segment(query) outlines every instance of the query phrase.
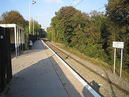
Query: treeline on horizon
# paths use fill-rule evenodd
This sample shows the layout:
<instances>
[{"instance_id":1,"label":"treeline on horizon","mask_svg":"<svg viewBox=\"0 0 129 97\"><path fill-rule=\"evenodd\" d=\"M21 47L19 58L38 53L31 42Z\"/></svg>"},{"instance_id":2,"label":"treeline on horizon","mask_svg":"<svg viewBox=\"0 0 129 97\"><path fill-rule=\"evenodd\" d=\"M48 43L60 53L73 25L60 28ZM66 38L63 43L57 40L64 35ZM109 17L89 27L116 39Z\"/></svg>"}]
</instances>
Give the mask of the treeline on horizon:
<instances>
[{"instance_id":1,"label":"treeline on horizon","mask_svg":"<svg viewBox=\"0 0 129 97\"><path fill-rule=\"evenodd\" d=\"M94 58L98 58L106 62L111 65L113 64L113 51L112 42L115 41L121 41L125 42L124 50L124 54L123 65L124 70L129 72L129 1L127 0L108 0L108 4L104 7L106 7L106 13L96 12L98 11L93 11L90 13L84 13L71 6L62 7L59 11L54 14L56 15L52 18L51 22L51 26L47 28L48 36L47 34L48 39L52 40L53 41L65 44L68 47L74 48L78 50L82 53L86 55ZM117 66L119 65L120 55L120 51L118 48L117 53Z\"/></svg>"},{"instance_id":2,"label":"treeline on horizon","mask_svg":"<svg viewBox=\"0 0 129 97\"><path fill-rule=\"evenodd\" d=\"M40 24L38 23L39 22L31 18L30 23L30 33L29 30L29 21L24 18L21 14L21 13L15 10L10 10L12 11L4 12L0 17L0 24L16 24L24 28L24 30L25 34L34 35L38 35L44 33L46 33L44 29L42 29ZM33 27L34 25L34 29Z\"/></svg>"}]
</instances>

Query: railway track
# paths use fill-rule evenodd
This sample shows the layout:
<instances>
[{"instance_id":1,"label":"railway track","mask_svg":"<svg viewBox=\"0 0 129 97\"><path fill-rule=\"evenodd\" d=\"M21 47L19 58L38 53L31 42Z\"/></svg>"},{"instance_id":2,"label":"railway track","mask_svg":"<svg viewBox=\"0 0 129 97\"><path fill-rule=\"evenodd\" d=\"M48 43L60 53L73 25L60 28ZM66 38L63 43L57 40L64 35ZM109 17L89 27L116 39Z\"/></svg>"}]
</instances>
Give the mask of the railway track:
<instances>
[{"instance_id":1,"label":"railway track","mask_svg":"<svg viewBox=\"0 0 129 97\"><path fill-rule=\"evenodd\" d=\"M50 43L51 42L45 41L46 44L58 55L67 63L69 64L70 63L66 62L66 58L67 60L68 58L73 60L77 62L79 64L93 73L98 76L102 78L100 79L102 79L111 84L121 91L127 95L129 95L129 91L126 90L116 84L109 79L103 76L97 72L87 66L76 59L66 53L55 46ZM74 71L82 77L82 79L84 79L89 85L90 83L84 78L86 77L84 77L78 72L70 65L69 65Z\"/></svg>"}]
</instances>

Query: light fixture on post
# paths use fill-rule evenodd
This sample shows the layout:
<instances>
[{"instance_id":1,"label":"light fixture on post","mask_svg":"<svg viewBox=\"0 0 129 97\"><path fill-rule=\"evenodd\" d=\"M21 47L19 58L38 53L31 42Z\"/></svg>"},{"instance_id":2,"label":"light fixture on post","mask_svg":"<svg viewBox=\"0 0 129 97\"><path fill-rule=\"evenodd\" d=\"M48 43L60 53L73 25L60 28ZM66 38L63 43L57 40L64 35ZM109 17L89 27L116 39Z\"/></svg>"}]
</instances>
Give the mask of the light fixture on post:
<instances>
[{"instance_id":1,"label":"light fixture on post","mask_svg":"<svg viewBox=\"0 0 129 97\"><path fill-rule=\"evenodd\" d=\"M33 4L35 4L37 2L33 0L32 3Z\"/></svg>"}]
</instances>

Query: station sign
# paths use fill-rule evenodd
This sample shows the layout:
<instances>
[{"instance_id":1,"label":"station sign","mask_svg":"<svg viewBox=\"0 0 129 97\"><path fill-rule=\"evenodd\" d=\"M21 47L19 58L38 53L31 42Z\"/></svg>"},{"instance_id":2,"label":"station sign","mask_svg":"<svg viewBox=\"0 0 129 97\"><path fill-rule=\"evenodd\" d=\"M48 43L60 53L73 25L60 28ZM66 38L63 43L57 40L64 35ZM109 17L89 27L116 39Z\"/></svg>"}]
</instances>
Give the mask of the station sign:
<instances>
[{"instance_id":1,"label":"station sign","mask_svg":"<svg viewBox=\"0 0 129 97\"><path fill-rule=\"evenodd\" d=\"M123 49L124 47L124 42L121 42L113 41L113 46L114 48L118 48Z\"/></svg>"},{"instance_id":2,"label":"station sign","mask_svg":"<svg viewBox=\"0 0 129 97\"><path fill-rule=\"evenodd\" d=\"M116 51L117 47L119 49L121 49L121 56L120 69L120 78L122 74L122 66L123 58L123 54L124 42L121 42L113 41L114 54L114 72L115 74L116 62Z\"/></svg>"}]
</instances>

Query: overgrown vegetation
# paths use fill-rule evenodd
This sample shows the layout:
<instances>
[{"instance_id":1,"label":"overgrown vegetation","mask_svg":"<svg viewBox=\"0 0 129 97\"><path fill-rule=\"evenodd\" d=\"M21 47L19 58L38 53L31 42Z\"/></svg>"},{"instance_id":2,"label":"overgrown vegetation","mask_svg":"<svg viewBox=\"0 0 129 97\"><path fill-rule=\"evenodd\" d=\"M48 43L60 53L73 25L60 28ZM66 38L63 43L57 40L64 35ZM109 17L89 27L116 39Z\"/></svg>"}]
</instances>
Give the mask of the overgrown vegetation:
<instances>
[{"instance_id":1,"label":"overgrown vegetation","mask_svg":"<svg viewBox=\"0 0 129 97\"><path fill-rule=\"evenodd\" d=\"M129 1L127 0L108 0L108 3L106 7L106 13L96 12L98 11L92 11L91 13L87 14L88 13L83 13L80 11L71 6L62 7L59 11L54 14L56 15L52 18L51 23L51 25L48 29L47 27L48 36L47 34L48 38L49 39L53 41L62 43L69 47L77 49L82 53L86 55L94 58L98 58L108 63L109 64L113 64L113 53L112 42L115 41L121 41L125 42L124 55L124 67L123 65L124 70L128 71L129 73ZM117 63L119 63L120 53L119 49L117 52L118 53L117 58Z\"/></svg>"}]
</instances>

